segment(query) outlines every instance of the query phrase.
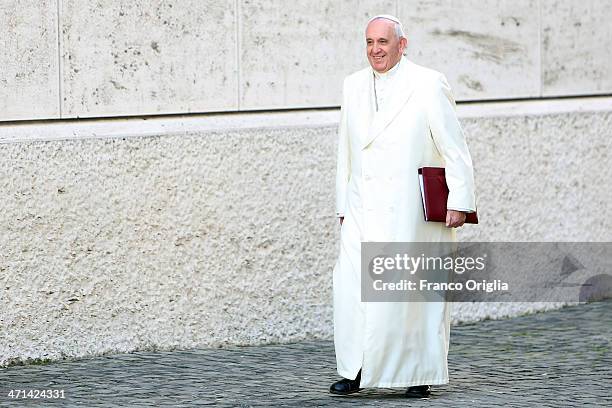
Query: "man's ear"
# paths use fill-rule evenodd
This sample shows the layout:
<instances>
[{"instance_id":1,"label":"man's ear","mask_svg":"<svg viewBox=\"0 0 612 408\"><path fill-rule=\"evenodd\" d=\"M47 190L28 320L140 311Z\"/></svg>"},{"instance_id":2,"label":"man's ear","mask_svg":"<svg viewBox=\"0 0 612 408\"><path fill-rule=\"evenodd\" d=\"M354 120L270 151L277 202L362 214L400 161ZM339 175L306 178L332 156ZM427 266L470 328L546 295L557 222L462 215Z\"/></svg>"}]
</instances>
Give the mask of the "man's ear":
<instances>
[{"instance_id":1,"label":"man's ear","mask_svg":"<svg viewBox=\"0 0 612 408\"><path fill-rule=\"evenodd\" d=\"M401 53L404 53L405 49L406 49L408 44L408 40L404 37L400 38L400 43L399 41Z\"/></svg>"}]
</instances>

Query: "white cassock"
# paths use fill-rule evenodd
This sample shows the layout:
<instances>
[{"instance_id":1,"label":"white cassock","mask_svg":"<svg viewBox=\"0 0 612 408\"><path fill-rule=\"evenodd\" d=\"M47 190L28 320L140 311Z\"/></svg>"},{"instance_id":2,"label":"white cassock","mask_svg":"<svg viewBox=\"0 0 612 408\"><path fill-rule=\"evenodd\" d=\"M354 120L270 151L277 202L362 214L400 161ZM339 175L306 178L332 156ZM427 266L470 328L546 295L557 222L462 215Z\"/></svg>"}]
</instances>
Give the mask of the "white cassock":
<instances>
[{"instance_id":1,"label":"white cassock","mask_svg":"<svg viewBox=\"0 0 612 408\"><path fill-rule=\"evenodd\" d=\"M455 231L443 224L424 221L417 168L425 166L444 167L449 188L448 209L475 211L472 161L455 110L455 103L445 77L439 72L414 64L403 56L399 63L382 76L368 67L347 77L344 82L341 125L339 131L337 178L337 214L344 217L341 233L340 253L333 272L334 334L338 373L345 378L354 379L361 368L361 387L400 387L448 383L447 360L450 324L450 304L442 302L361 302L360 273L361 241L402 242L455 242Z\"/></svg>"}]
</instances>

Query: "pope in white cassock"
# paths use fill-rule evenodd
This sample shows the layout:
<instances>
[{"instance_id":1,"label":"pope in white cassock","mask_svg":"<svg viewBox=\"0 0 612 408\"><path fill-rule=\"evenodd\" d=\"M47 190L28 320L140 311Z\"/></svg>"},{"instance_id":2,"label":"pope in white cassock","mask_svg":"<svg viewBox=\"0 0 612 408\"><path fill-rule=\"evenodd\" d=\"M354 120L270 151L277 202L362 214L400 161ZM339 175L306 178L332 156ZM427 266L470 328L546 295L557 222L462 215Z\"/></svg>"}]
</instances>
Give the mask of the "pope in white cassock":
<instances>
[{"instance_id":1,"label":"pope in white cassock","mask_svg":"<svg viewBox=\"0 0 612 408\"><path fill-rule=\"evenodd\" d=\"M331 385L330 392L337 394L348 394L366 387L407 387L406 397L427 397L432 385L449 383L447 361L450 325L449 304L444 302L361 302L361 242L451 242L455 240L455 229L464 223L467 212L475 211L474 185L472 163L462 130L456 116L454 99L445 77L440 73L413 63L403 56L407 43L400 22L394 16L382 15L370 19L366 29L367 55L370 66L347 77L344 82L339 137L337 171L337 212L341 225L340 253L333 274L334 334L338 373L345 378ZM426 166L445 167L449 190L446 224L424 221L417 168Z\"/></svg>"}]
</instances>

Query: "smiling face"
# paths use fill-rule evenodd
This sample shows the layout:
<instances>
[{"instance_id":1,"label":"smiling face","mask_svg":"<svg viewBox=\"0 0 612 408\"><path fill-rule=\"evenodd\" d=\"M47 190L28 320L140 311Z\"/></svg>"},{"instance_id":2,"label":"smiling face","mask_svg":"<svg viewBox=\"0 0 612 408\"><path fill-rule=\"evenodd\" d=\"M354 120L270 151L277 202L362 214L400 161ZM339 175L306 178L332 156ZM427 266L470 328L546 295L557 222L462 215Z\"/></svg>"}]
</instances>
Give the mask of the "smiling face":
<instances>
[{"instance_id":1,"label":"smiling face","mask_svg":"<svg viewBox=\"0 0 612 408\"><path fill-rule=\"evenodd\" d=\"M398 38L395 30L395 26L393 22L383 18L371 21L366 28L366 34L367 54L368 60L373 69L380 73L384 73L393 67L400 59L407 44L406 38Z\"/></svg>"}]
</instances>

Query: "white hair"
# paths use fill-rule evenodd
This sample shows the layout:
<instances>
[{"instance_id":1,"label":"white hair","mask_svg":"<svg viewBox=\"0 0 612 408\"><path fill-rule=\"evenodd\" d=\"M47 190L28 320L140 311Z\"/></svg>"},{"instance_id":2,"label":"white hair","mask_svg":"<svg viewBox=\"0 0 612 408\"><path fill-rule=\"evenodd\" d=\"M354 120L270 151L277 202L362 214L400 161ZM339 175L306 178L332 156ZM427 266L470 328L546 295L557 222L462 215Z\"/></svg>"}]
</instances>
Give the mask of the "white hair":
<instances>
[{"instance_id":1,"label":"white hair","mask_svg":"<svg viewBox=\"0 0 612 408\"><path fill-rule=\"evenodd\" d=\"M402 25L398 18L391 15L385 14L380 14L382 15L377 15L373 17L367 22L366 27L373 21L379 19L384 19L393 22L396 35L398 39L405 38L406 38Z\"/></svg>"}]
</instances>

